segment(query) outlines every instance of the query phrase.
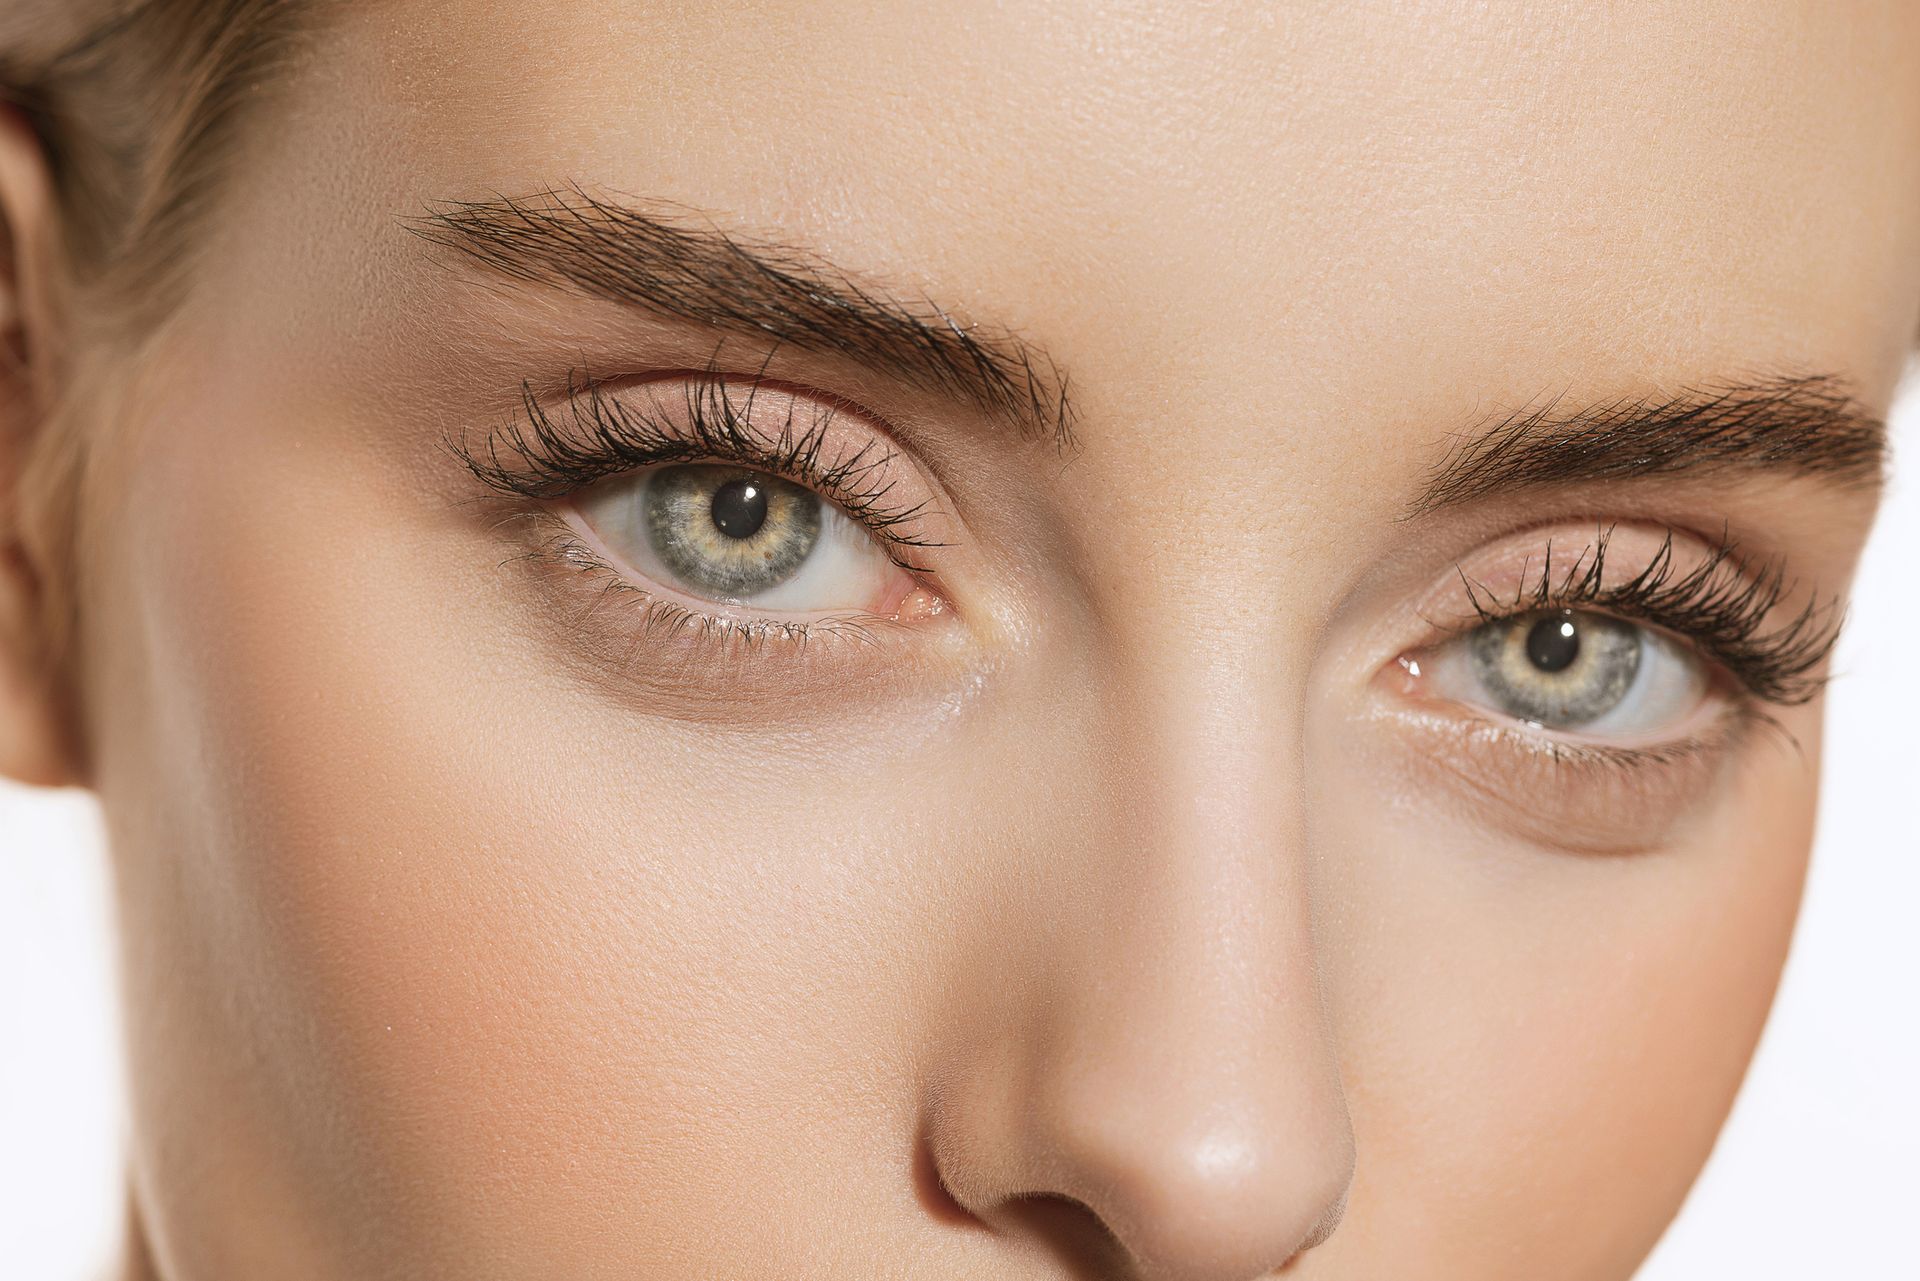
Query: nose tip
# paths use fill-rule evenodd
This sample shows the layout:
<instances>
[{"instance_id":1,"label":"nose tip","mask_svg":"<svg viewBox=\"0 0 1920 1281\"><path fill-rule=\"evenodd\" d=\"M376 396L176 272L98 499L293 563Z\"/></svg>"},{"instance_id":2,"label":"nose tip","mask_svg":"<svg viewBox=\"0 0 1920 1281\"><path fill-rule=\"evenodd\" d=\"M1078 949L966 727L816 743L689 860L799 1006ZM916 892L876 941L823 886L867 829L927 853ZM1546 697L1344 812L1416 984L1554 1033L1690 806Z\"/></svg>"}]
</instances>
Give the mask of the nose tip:
<instances>
[{"instance_id":1,"label":"nose tip","mask_svg":"<svg viewBox=\"0 0 1920 1281\"><path fill-rule=\"evenodd\" d=\"M1061 1187L1096 1217L1127 1255L1141 1281L1248 1281L1267 1276L1328 1237L1342 1215L1353 1166L1353 1146L1344 1113L1279 1118L1224 1111L1182 1116L1173 1100L1145 1099L1141 1109L1101 1107L1059 1114L1046 1143Z\"/></svg>"},{"instance_id":2,"label":"nose tip","mask_svg":"<svg viewBox=\"0 0 1920 1281\"><path fill-rule=\"evenodd\" d=\"M1061 839L1035 864L1063 890L997 900L992 929L964 955L979 961L928 1051L921 1121L936 1171L952 1200L1011 1242L1042 1247L1128 1281L1259 1281L1329 1236L1340 1217L1356 1160L1330 983L1316 951L1312 863L1293 854L1302 837L1267 783L1275 753L1258 750L1260 731L1203 717L1208 733L1178 741L1123 777L1135 797L1087 840Z\"/></svg>"},{"instance_id":3,"label":"nose tip","mask_svg":"<svg viewBox=\"0 0 1920 1281\"><path fill-rule=\"evenodd\" d=\"M956 1040L954 1055L931 1078L924 1123L931 1159L950 1197L975 1217L1009 1236L1101 1255L1103 1271L1136 1281L1258 1281L1328 1238L1340 1220L1355 1166L1355 1140L1339 1063L1303 949L1241 948L1227 953L1256 963L1204 967L1173 948L1156 953L1153 964L1119 966L1020 1004L1024 1019L1008 1021L1004 1010ZM1246 987L1232 977L1252 969L1259 981Z\"/></svg>"}]
</instances>

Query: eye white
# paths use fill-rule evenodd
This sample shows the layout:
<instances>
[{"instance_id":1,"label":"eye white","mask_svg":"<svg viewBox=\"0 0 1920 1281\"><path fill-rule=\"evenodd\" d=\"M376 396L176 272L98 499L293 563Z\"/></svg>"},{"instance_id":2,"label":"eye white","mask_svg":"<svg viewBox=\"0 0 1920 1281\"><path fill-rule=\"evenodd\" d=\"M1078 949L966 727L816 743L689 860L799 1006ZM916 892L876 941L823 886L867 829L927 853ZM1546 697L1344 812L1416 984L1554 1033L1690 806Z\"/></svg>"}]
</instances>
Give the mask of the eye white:
<instances>
[{"instance_id":1,"label":"eye white","mask_svg":"<svg viewBox=\"0 0 1920 1281\"><path fill-rule=\"evenodd\" d=\"M1583 734L1627 738L1649 738L1668 732L1691 717L1706 696L1709 683L1703 662L1684 647L1663 633L1640 627L1641 659L1635 679L1624 698L1605 714L1577 727Z\"/></svg>"}]
</instances>

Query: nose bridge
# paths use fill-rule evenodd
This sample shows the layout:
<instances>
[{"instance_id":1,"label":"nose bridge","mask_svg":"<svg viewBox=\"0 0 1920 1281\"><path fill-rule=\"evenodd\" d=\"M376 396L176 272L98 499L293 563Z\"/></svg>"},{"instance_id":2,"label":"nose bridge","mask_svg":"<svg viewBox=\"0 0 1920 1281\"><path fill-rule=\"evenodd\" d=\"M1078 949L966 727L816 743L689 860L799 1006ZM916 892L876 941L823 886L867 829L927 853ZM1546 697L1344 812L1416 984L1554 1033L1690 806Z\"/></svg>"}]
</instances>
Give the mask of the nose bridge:
<instances>
[{"instance_id":1,"label":"nose bridge","mask_svg":"<svg viewBox=\"0 0 1920 1281\"><path fill-rule=\"evenodd\" d=\"M1005 1039L974 1061L992 1079L947 1093L948 1107L932 1128L935 1161L956 1198L988 1222L1019 1223L1013 1208L1026 1198L1055 1197L1077 1202L1098 1218L1143 1277L1232 1281L1264 1275L1332 1229L1352 1170L1351 1135L1317 977L1291 738L1285 711L1250 687L1256 664L1236 663L1237 677L1159 662L1139 678L1113 732L1111 820L1055 864L1083 882L1057 897L1064 910L1040 917L1040 977L990 1035Z\"/></svg>"}]
</instances>

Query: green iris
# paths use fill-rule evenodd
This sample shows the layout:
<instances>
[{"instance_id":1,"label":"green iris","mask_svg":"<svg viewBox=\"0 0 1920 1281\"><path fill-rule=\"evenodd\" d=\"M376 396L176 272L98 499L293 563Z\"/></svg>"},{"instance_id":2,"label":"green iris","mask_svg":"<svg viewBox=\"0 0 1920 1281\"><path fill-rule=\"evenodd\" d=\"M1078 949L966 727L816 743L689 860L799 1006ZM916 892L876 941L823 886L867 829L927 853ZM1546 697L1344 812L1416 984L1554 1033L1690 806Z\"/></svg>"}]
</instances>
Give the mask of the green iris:
<instances>
[{"instance_id":1,"label":"green iris","mask_svg":"<svg viewBox=\"0 0 1920 1281\"><path fill-rule=\"evenodd\" d=\"M736 466L702 464L664 466L653 473L640 496L649 543L664 565L692 590L713 597L744 600L769 590L793 576L814 550L822 530L821 498L811 491L780 478Z\"/></svg>"},{"instance_id":2,"label":"green iris","mask_svg":"<svg viewBox=\"0 0 1920 1281\"><path fill-rule=\"evenodd\" d=\"M1472 634L1468 647L1477 676L1504 712L1518 719L1550 727L1574 727L1598 719L1620 703L1632 687L1640 666L1643 641L1642 629L1609 616L1565 610L1525 614L1485 624Z\"/></svg>"}]
</instances>

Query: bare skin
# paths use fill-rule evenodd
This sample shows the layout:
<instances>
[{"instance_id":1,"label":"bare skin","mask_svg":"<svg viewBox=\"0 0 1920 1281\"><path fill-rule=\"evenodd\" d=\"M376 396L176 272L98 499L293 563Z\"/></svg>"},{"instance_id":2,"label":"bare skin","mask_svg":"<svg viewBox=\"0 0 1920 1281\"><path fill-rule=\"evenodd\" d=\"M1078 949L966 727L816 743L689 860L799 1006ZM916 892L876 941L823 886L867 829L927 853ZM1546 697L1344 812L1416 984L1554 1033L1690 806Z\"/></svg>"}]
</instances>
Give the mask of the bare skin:
<instances>
[{"instance_id":1,"label":"bare skin","mask_svg":"<svg viewBox=\"0 0 1920 1281\"><path fill-rule=\"evenodd\" d=\"M1669 1220L1711 1146L1766 1013L1800 894L1819 766L1818 655L1773 699L1665 618L1636 661L1671 678L1632 724L1539 725L1472 686L1466 639L1488 610L1560 604L1561 573L1605 550L1599 594L1668 559L1749 586L1790 567L1755 633L1776 647L1799 610L1841 600L1874 509L1866 450L1920 319L1920 10L1747 0L1665 5L867 6L529 5L406 1L330 13L248 140L183 308L131 363L81 350L62 374L101 405L77 549L26 549L7 582L6 770L97 790L113 837L133 1084L134 1274L166 1278L673 1277L1628 1278ZM532 396L574 440L584 378L631 414L681 415L701 385L763 435L823 422L916 506L902 569L855 520L854 573L820 609L703 599L624 550L618 475L585 498L501 493L532 461L500 447ZM940 334L947 319L1035 380L1001 401L886 344L730 325L557 264L551 242L474 242L531 211L618 237L671 228L713 281L717 233ZM1461 472L1460 443L1531 407L1549 443L1591 408L1641 403L1668 440L1792 386L1791 412L1743 410L1724 446L1576 474ZM76 727L25 676L33 581L77 579ZM15 324L79 331L55 302L43 234L19 239ZM10 225L45 230L40 160L15 136L0 155ZM1584 654L1600 652L1593 612L1642 628L1619 601L1580 600Z\"/></svg>"}]
</instances>

